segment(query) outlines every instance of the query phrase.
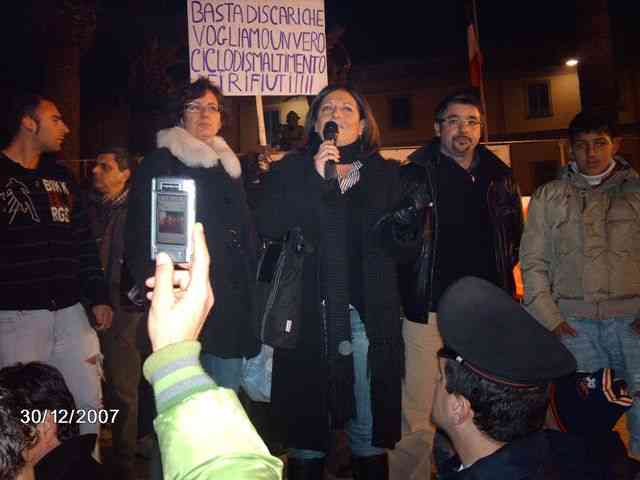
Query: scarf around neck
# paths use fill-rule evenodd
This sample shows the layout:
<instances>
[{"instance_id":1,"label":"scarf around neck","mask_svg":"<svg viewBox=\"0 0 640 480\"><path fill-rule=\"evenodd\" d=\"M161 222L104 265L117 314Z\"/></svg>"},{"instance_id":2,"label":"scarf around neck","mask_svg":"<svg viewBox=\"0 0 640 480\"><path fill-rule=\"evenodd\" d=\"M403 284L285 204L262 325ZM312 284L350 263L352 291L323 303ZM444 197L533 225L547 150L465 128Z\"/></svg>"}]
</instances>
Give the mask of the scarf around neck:
<instances>
[{"instance_id":1,"label":"scarf around neck","mask_svg":"<svg viewBox=\"0 0 640 480\"><path fill-rule=\"evenodd\" d=\"M326 334L327 358L329 374L329 407L334 428L341 428L355 415L354 376L353 353L349 306L349 269L348 248L348 201L342 194L336 179L332 179L333 187L323 196L326 215L326 223L323 241L323 276L322 281L325 304L323 313L326 321ZM341 156L341 163L352 163L358 160L361 145L357 143L339 148Z\"/></svg>"},{"instance_id":2,"label":"scarf around neck","mask_svg":"<svg viewBox=\"0 0 640 480\"><path fill-rule=\"evenodd\" d=\"M211 168L216 167L221 164L227 174L233 178L237 178L241 177L242 172L239 160L235 154L221 136L216 136L206 143L198 139L181 127L174 127L168 129L160 130L157 134L157 146L160 148L166 148L185 165L191 167Z\"/></svg>"}]
</instances>

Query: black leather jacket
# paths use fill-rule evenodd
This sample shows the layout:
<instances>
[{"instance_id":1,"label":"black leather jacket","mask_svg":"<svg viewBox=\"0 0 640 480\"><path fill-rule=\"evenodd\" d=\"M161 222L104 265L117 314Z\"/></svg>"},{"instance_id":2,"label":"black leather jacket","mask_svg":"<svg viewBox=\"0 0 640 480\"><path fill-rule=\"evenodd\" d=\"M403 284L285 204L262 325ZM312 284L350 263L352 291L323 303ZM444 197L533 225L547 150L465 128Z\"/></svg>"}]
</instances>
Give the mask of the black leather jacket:
<instances>
[{"instance_id":1,"label":"black leather jacket","mask_svg":"<svg viewBox=\"0 0 640 480\"><path fill-rule=\"evenodd\" d=\"M432 291L438 235L438 196L437 183L435 179L437 162L443 161L439 141L435 140L412 154L409 158L411 163L401 168L401 179L405 195L409 197L415 196L415 192L422 188L422 203L427 205L417 217L422 235L421 246L412 261L399 267L400 288L405 315L412 321L423 323L427 321L428 312L435 311L436 305L432 305ZM490 172L490 181L486 199L495 235L496 265L502 288L513 295L515 291L515 284L512 270L518 260L520 241L523 229L523 217L519 190L513 178L511 169L485 147L480 145L476 150L475 166L482 163L484 172ZM472 163L471 172L475 169Z\"/></svg>"}]
</instances>

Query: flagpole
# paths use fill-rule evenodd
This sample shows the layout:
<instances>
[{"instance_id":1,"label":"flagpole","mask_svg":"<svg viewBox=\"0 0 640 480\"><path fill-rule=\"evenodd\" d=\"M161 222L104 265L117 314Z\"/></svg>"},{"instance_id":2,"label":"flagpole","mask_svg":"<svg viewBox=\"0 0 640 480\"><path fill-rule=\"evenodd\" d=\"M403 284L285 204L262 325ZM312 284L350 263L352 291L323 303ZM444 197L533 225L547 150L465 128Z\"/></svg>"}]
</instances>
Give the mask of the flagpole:
<instances>
[{"instance_id":1,"label":"flagpole","mask_svg":"<svg viewBox=\"0 0 640 480\"><path fill-rule=\"evenodd\" d=\"M485 143L488 142L488 114L487 110L484 86L484 77L483 73L484 69L480 69L480 91L481 103L484 114L484 119L483 138ZM480 43L480 38L478 22L476 0L472 0L473 16L474 25L476 40L480 54L481 54Z\"/></svg>"}]
</instances>

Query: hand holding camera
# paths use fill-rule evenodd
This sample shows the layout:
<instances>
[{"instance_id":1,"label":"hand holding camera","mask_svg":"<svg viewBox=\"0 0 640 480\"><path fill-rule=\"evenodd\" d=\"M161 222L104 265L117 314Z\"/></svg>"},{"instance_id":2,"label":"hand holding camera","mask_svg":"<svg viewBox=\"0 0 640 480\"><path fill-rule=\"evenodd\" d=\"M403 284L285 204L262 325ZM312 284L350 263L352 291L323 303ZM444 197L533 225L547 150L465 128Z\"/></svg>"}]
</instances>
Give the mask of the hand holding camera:
<instances>
[{"instance_id":1,"label":"hand holding camera","mask_svg":"<svg viewBox=\"0 0 640 480\"><path fill-rule=\"evenodd\" d=\"M156 257L156 268L154 276L146 280L147 287L153 288L153 292L149 292L147 296L151 301L148 323L149 334L154 351L172 344L188 340L196 340L214 303L214 297L209 277L210 259L202 224L198 223L194 225L193 236L193 242L194 250L191 263L186 270L175 270L171 259L165 252L160 252Z\"/></svg>"}]
</instances>

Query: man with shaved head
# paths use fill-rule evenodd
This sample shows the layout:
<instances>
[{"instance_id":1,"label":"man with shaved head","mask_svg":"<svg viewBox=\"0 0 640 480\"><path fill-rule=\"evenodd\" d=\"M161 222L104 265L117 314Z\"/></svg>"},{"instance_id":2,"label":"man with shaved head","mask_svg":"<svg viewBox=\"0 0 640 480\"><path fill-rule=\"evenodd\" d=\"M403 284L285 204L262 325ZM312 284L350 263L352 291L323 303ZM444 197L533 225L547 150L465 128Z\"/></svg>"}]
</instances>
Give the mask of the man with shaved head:
<instances>
[{"instance_id":1,"label":"man with shaved head","mask_svg":"<svg viewBox=\"0 0 640 480\"><path fill-rule=\"evenodd\" d=\"M86 212L81 205L77 188L66 169L42 155L60 151L63 140L69 131L56 104L38 94L12 95L9 108L5 112L12 137L0 153L0 333L0 368L18 362L42 361L55 366L62 372L79 408L98 409L101 404L100 367L101 356L97 337L79 300L86 299L95 318L95 329L109 328L112 314L94 240L90 233ZM83 433L97 433L97 424L81 425Z\"/></svg>"}]
</instances>

